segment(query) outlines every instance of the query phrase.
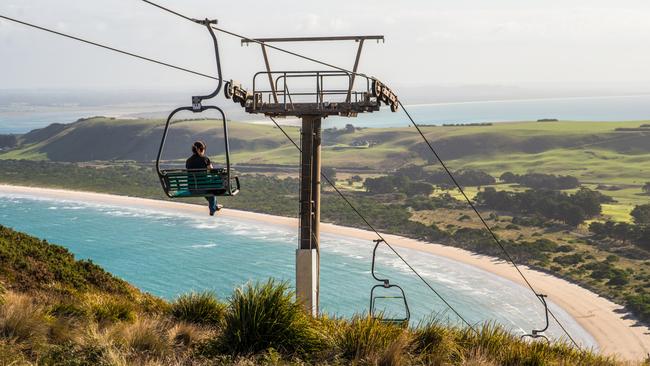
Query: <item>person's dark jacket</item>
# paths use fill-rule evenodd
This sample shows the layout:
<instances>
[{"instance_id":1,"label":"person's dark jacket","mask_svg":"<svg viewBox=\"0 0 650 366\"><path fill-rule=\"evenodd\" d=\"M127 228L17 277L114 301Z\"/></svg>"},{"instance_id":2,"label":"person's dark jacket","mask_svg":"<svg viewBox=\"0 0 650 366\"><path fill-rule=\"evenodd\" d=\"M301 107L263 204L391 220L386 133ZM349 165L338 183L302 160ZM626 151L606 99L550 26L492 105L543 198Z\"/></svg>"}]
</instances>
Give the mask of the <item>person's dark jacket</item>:
<instances>
[{"instance_id":1,"label":"person's dark jacket","mask_svg":"<svg viewBox=\"0 0 650 366\"><path fill-rule=\"evenodd\" d=\"M203 157L197 154L193 154L191 157L186 160L186 169L190 170L195 169L207 169L210 167L211 163L210 159L207 157Z\"/></svg>"}]
</instances>

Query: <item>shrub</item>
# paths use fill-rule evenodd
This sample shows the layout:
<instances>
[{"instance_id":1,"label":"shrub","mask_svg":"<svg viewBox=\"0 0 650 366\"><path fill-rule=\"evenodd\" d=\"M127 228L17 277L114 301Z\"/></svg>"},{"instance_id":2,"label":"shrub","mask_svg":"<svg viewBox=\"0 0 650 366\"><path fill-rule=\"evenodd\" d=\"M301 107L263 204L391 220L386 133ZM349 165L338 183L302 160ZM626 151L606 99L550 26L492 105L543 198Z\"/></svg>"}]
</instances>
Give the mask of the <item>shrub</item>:
<instances>
[{"instance_id":1,"label":"shrub","mask_svg":"<svg viewBox=\"0 0 650 366\"><path fill-rule=\"evenodd\" d=\"M176 323L169 331L169 338L173 344L178 346L189 347L202 341L206 339L208 333L195 325L186 323Z\"/></svg>"},{"instance_id":2,"label":"shrub","mask_svg":"<svg viewBox=\"0 0 650 366\"><path fill-rule=\"evenodd\" d=\"M486 189L478 193L475 199L478 205L501 211L530 216L540 216L561 221L569 225L575 226L581 223L587 218L595 217L601 213L602 208L601 204L607 197L598 192L583 188L572 195L560 192L547 190L528 190L524 192L516 192L498 191L492 187L487 187ZM522 221L517 222L513 219L512 224L526 224Z\"/></svg>"},{"instance_id":3,"label":"shrub","mask_svg":"<svg viewBox=\"0 0 650 366\"><path fill-rule=\"evenodd\" d=\"M178 320L196 324L217 325L221 323L225 314L225 304L219 302L216 296L213 292L204 292L198 293L195 292L187 294L181 295L172 303L170 312L173 317Z\"/></svg>"},{"instance_id":4,"label":"shrub","mask_svg":"<svg viewBox=\"0 0 650 366\"><path fill-rule=\"evenodd\" d=\"M27 365L31 365L26 358L22 351L21 346L14 343L8 342L0 341L0 365L14 365L18 366Z\"/></svg>"},{"instance_id":5,"label":"shrub","mask_svg":"<svg viewBox=\"0 0 650 366\"><path fill-rule=\"evenodd\" d=\"M650 294L635 294L633 295L628 295L626 298L626 303L627 307L640 317L640 319L646 321L650 320Z\"/></svg>"},{"instance_id":6,"label":"shrub","mask_svg":"<svg viewBox=\"0 0 650 366\"><path fill-rule=\"evenodd\" d=\"M62 345L62 344L73 343L78 343L81 339L79 330L88 323L81 322L74 318L61 317L50 320L49 318L49 330L48 337L50 343Z\"/></svg>"},{"instance_id":7,"label":"shrub","mask_svg":"<svg viewBox=\"0 0 650 366\"><path fill-rule=\"evenodd\" d=\"M124 299L97 297L93 299L92 298L90 306L92 315L97 322L102 323L108 323L122 321L130 322L135 320L135 311L132 303Z\"/></svg>"},{"instance_id":8,"label":"shrub","mask_svg":"<svg viewBox=\"0 0 650 366\"><path fill-rule=\"evenodd\" d=\"M640 224L650 224L650 204L644 204L642 205L638 205L634 207L630 214L634 219L635 223Z\"/></svg>"},{"instance_id":9,"label":"shrub","mask_svg":"<svg viewBox=\"0 0 650 366\"><path fill-rule=\"evenodd\" d=\"M31 299L24 295L10 293L5 296L5 302L0 307L0 337L18 342L28 342L33 345L45 341L48 332L48 328L44 318L42 309L34 304Z\"/></svg>"},{"instance_id":10,"label":"shrub","mask_svg":"<svg viewBox=\"0 0 650 366\"><path fill-rule=\"evenodd\" d=\"M409 197L421 195L422 196L428 196L432 194L434 190L434 186L429 183L423 182L409 182L404 189L405 194Z\"/></svg>"},{"instance_id":11,"label":"shrub","mask_svg":"<svg viewBox=\"0 0 650 366\"><path fill-rule=\"evenodd\" d=\"M58 317L75 318L85 318L89 315L87 309L79 305L69 302L61 302L53 305L50 309L48 313L51 315Z\"/></svg>"},{"instance_id":12,"label":"shrub","mask_svg":"<svg viewBox=\"0 0 650 366\"><path fill-rule=\"evenodd\" d=\"M471 221L471 217L468 215L465 214L461 215L458 219L458 221Z\"/></svg>"},{"instance_id":13,"label":"shrub","mask_svg":"<svg viewBox=\"0 0 650 366\"><path fill-rule=\"evenodd\" d=\"M421 357L425 364L431 364L440 365L449 364L456 364L464 360L462 347L456 341L459 331L446 325L439 323L435 318L426 323L418 325L414 332L412 343L413 351Z\"/></svg>"},{"instance_id":14,"label":"shrub","mask_svg":"<svg viewBox=\"0 0 650 366\"><path fill-rule=\"evenodd\" d=\"M556 252L559 246L554 242L552 240L546 239L537 239L532 245L536 248L534 249L544 252Z\"/></svg>"},{"instance_id":15,"label":"shrub","mask_svg":"<svg viewBox=\"0 0 650 366\"><path fill-rule=\"evenodd\" d=\"M321 337L312 326L312 322L301 305L293 300L293 294L286 283L277 283L272 279L264 283L249 284L242 288L236 289L229 302L228 310L225 317L225 323L220 345L230 352L237 354L258 352L272 347L280 352L291 354L295 353L307 354L319 351L323 346Z\"/></svg>"},{"instance_id":16,"label":"shrub","mask_svg":"<svg viewBox=\"0 0 650 366\"><path fill-rule=\"evenodd\" d=\"M575 254L571 254L559 256L554 258L553 261L561 265L567 266L568 265L575 265L584 261L583 255L579 253L573 253Z\"/></svg>"},{"instance_id":17,"label":"shrub","mask_svg":"<svg viewBox=\"0 0 650 366\"><path fill-rule=\"evenodd\" d=\"M99 366L111 366L111 363L107 362L104 358L106 354L106 350L100 347L94 346L79 346L72 343L66 343L68 344L54 346L49 349L39 364L47 365L68 366L84 366L88 365Z\"/></svg>"},{"instance_id":18,"label":"shrub","mask_svg":"<svg viewBox=\"0 0 650 366\"><path fill-rule=\"evenodd\" d=\"M609 276L609 280L606 284L613 286L620 286L625 285L629 283L629 273L623 270L618 268L613 268Z\"/></svg>"},{"instance_id":19,"label":"shrub","mask_svg":"<svg viewBox=\"0 0 650 366\"><path fill-rule=\"evenodd\" d=\"M506 183L515 183L532 188L539 189L545 189L556 190L569 189L578 187L580 183L577 178L570 176L558 176L550 174L532 173L524 174L520 175L509 172L505 172L500 176L500 180Z\"/></svg>"},{"instance_id":20,"label":"shrub","mask_svg":"<svg viewBox=\"0 0 650 366\"><path fill-rule=\"evenodd\" d=\"M113 336L118 344L122 345L126 350L133 351L156 357L161 357L171 352L172 349L168 337L167 322L157 319L145 319L137 319L133 324L123 325Z\"/></svg>"},{"instance_id":21,"label":"shrub","mask_svg":"<svg viewBox=\"0 0 650 366\"><path fill-rule=\"evenodd\" d=\"M368 316L355 316L350 321L343 324L336 337L335 343L344 358L351 360L378 360L383 356L382 352L387 349L403 335L404 329L396 325L385 323L378 319Z\"/></svg>"}]
</instances>

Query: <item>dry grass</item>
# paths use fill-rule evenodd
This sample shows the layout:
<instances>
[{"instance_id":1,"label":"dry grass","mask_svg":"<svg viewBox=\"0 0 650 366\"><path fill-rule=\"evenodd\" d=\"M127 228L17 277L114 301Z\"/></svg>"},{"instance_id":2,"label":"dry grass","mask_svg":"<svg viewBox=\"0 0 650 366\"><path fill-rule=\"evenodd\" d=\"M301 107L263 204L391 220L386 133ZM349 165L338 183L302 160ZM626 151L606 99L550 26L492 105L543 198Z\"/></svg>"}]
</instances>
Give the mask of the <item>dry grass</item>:
<instances>
[{"instance_id":1,"label":"dry grass","mask_svg":"<svg viewBox=\"0 0 650 366\"><path fill-rule=\"evenodd\" d=\"M206 341L210 338L215 336L216 332L209 328L205 328L192 324L180 322L181 323L174 324L168 331L169 335L168 336L174 346L181 349L187 349L202 342Z\"/></svg>"},{"instance_id":2,"label":"dry grass","mask_svg":"<svg viewBox=\"0 0 650 366\"><path fill-rule=\"evenodd\" d=\"M405 336L405 330L398 326L384 323L377 319L367 316L355 316L348 322L340 322L338 331L335 337L335 344L343 358L358 361L378 361L381 359L394 359L398 358L395 352L403 353L406 347L406 342L401 338Z\"/></svg>"},{"instance_id":3,"label":"dry grass","mask_svg":"<svg viewBox=\"0 0 650 366\"><path fill-rule=\"evenodd\" d=\"M566 344L527 343L499 326L485 323L476 333L432 320L412 328L387 323L365 316L356 316L351 319L331 319L325 316L314 321L305 315L286 284L268 283L250 285L235 292L226 311L224 325L201 325L180 321L172 315L152 315L145 311L133 311L134 318L122 320L96 316L98 308L114 309L115 297L94 295L74 306L57 297L45 298L41 294L36 298L49 304L47 313L29 294L5 293L0 307L0 365L179 365L349 365L395 366L400 365L472 365L481 366L504 365L629 365L591 353L581 353Z\"/></svg>"},{"instance_id":4,"label":"dry grass","mask_svg":"<svg viewBox=\"0 0 650 366\"><path fill-rule=\"evenodd\" d=\"M33 303L31 298L25 295L10 293L4 294L4 302L0 307L0 337L11 342L28 343L35 345L42 343L46 340L48 332L48 326L44 314L43 309Z\"/></svg>"},{"instance_id":5,"label":"dry grass","mask_svg":"<svg viewBox=\"0 0 650 366\"><path fill-rule=\"evenodd\" d=\"M168 330L170 326L169 321L156 318L140 318L132 323L123 323L115 326L111 333L114 343L118 345L125 351L129 353L138 355L147 359L151 358L156 359L162 358L171 354L173 350L173 346L169 338L169 334Z\"/></svg>"}]
</instances>

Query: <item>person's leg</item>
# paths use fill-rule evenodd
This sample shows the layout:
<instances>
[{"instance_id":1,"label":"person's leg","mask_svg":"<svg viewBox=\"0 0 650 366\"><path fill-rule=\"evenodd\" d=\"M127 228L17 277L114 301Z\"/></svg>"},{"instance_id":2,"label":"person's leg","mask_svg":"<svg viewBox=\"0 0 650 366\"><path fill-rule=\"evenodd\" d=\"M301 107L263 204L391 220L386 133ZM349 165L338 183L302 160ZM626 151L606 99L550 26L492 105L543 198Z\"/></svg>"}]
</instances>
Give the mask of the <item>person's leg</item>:
<instances>
[{"instance_id":1,"label":"person's leg","mask_svg":"<svg viewBox=\"0 0 650 366\"><path fill-rule=\"evenodd\" d=\"M210 197L205 197L208 202L209 209L210 211L210 215L214 215L214 214L217 210L217 204L216 197L212 196L208 196Z\"/></svg>"}]
</instances>

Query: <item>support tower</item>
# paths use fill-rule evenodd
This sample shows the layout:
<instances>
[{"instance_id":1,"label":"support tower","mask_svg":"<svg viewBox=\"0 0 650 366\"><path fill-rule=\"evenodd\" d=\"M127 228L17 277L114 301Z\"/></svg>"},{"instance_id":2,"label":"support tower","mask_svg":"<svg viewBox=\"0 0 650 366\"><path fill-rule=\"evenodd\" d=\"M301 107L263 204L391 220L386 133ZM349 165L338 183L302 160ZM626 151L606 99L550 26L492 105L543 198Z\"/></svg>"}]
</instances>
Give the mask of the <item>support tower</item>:
<instances>
[{"instance_id":1,"label":"support tower","mask_svg":"<svg viewBox=\"0 0 650 366\"><path fill-rule=\"evenodd\" d=\"M385 85L373 78L359 76L361 82L357 81L357 69L365 40L383 41L384 36L344 36L337 37L262 38L258 39L242 39L243 46L252 43L260 44L266 70L254 74L252 91L247 91L238 83L232 81L226 82L225 93L226 97L241 105L248 113L261 114L272 117L297 117L301 119L300 200L300 235L299 244L296 254L296 293L298 300L302 302L308 312L317 316L319 309L319 277L320 260L319 251L320 233L319 229L320 217L322 120L329 116L341 116L354 117L359 113L379 111L382 101L396 111L398 104L397 98ZM280 42L322 42L325 41L354 41L359 43L352 71L327 70L321 71L275 71L271 70L266 44ZM361 86L355 88L355 82Z\"/></svg>"}]
</instances>

